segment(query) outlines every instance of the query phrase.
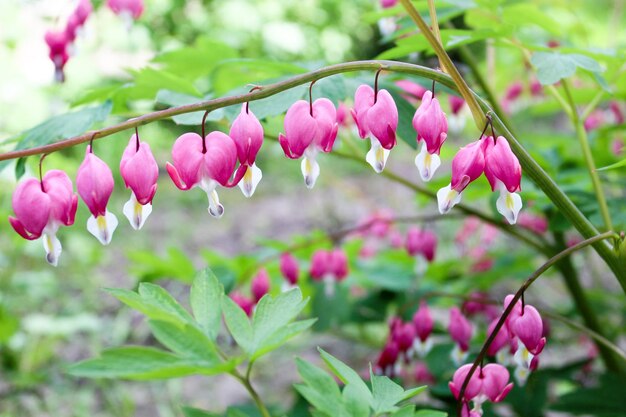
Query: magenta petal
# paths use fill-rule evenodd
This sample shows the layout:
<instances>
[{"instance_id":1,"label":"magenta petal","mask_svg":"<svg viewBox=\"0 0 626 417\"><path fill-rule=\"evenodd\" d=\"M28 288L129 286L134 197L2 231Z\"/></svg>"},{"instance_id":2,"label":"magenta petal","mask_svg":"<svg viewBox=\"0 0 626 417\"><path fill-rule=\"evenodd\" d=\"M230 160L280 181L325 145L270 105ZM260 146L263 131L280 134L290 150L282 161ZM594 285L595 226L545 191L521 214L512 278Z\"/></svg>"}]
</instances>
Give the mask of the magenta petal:
<instances>
[{"instance_id":1,"label":"magenta petal","mask_svg":"<svg viewBox=\"0 0 626 417\"><path fill-rule=\"evenodd\" d=\"M76 182L78 192L94 217L103 216L106 212L106 207L113 190L114 185L114 181L112 173L108 165L94 154L90 152L90 148L88 146L85 158L78 170Z\"/></svg>"},{"instance_id":2,"label":"magenta petal","mask_svg":"<svg viewBox=\"0 0 626 417\"><path fill-rule=\"evenodd\" d=\"M234 171L237 160L237 149L235 144L229 136L221 132L216 131L209 133L206 137L206 146L207 150L203 157L204 161L204 167L209 177L223 186L227 185Z\"/></svg>"},{"instance_id":3,"label":"magenta petal","mask_svg":"<svg viewBox=\"0 0 626 417\"><path fill-rule=\"evenodd\" d=\"M388 91L383 89L378 91L376 103L371 107L367 113L367 123L372 135L378 139L384 149L389 150L395 146L396 142L396 131L398 123L398 111L395 103L392 97Z\"/></svg>"},{"instance_id":4,"label":"magenta petal","mask_svg":"<svg viewBox=\"0 0 626 417\"><path fill-rule=\"evenodd\" d=\"M12 200L13 209L16 216L16 221L10 221L15 230L22 236L30 240L35 239L41 235L49 220L51 209L51 201L50 196L43 191L40 182L32 177L19 184L14 192Z\"/></svg>"},{"instance_id":5,"label":"magenta petal","mask_svg":"<svg viewBox=\"0 0 626 417\"><path fill-rule=\"evenodd\" d=\"M468 184L480 177L485 169L484 147L484 143L480 140L471 143L461 148L454 157L452 163L452 173L451 188L458 192L462 192Z\"/></svg>"},{"instance_id":6,"label":"magenta petal","mask_svg":"<svg viewBox=\"0 0 626 417\"><path fill-rule=\"evenodd\" d=\"M152 202L152 199L156 190L156 185L158 177L158 165L151 151L148 143L141 142L138 151L134 135L133 135L123 155L120 165L121 174L127 187L132 190L139 204L144 205Z\"/></svg>"},{"instance_id":7,"label":"magenta petal","mask_svg":"<svg viewBox=\"0 0 626 417\"><path fill-rule=\"evenodd\" d=\"M368 85L363 84L358 87L355 93L354 103L354 107L351 112L359 131L360 138L366 138L370 131L368 124L367 114L369 110L374 104L374 90Z\"/></svg>"},{"instance_id":8,"label":"magenta petal","mask_svg":"<svg viewBox=\"0 0 626 417\"><path fill-rule=\"evenodd\" d=\"M494 141L492 137L487 138L488 144L485 150L485 174L493 190L495 191L498 181L501 181L510 193L520 191L521 187L521 181L522 171L521 166L516 156L514 155L506 138L500 136Z\"/></svg>"},{"instance_id":9,"label":"magenta petal","mask_svg":"<svg viewBox=\"0 0 626 417\"><path fill-rule=\"evenodd\" d=\"M441 147L447 136L447 132L448 128L446 116L442 110L437 98L433 98L431 91L427 91L423 96L421 105L416 111L412 122L413 126L417 132L417 141L425 141L428 153L433 154L439 154Z\"/></svg>"},{"instance_id":10,"label":"magenta petal","mask_svg":"<svg viewBox=\"0 0 626 417\"><path fill-rule=\"evenodd\" d=\"M264 135L263 127L251 110L246 111L247 106L244 102L240 113L233 122L230 129L229 135L236 145L239 162L245 165L251 165L255 162L256 156L262 146Z\"/></svg>"},{"instance_id":11,"label":"magenta petal","mask_svg":"<svg viewBox=\"0 0 626 417\"><path fill-rule=\"evenodd\" d=\"M172 154L174 170L168 167L168 173L179 189L186 190L190 189L200 181L200 168L203 163L203 138L199 135L195 133L186 133L177 138L172 149ZM177 178L178 182L174 179Z\"/></svg>"},{"instance_id":12,"label":"magenta petal","mask_svg":"<svg viewBox=\"0 0 626 417\"><path fill-rule=\"evenodd\" d=\"M321 134L318 130L318 123L310 113L310 107L309 103L303 100L299 100L290 107L287 112L285 117L284 124L285 131L284 138L285 145L281 144L285 150L288 147L290 155L285 152L288 157L293 159L301 157L306 149Z\"/></svg>"}]
</instances>

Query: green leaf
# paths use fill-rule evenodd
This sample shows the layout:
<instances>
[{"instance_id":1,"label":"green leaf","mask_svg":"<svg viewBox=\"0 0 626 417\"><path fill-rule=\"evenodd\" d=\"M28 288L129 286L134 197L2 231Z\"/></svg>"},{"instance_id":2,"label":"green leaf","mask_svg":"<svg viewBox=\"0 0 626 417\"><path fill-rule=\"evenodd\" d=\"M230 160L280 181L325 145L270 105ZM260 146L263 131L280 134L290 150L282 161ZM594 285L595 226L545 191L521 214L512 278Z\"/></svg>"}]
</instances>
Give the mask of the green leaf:
<instances>
[{"instance_id":1,"label":"green leaf","mask_svg":"<svg viewBox=\"0 0 626 417\"><path fill-rule=\"evenodd\" d=\"M179 319L180 322L194 323L192 316L164 289L157 285L149 283L141 283L139 286L138 292L144 302L157 307L161 310L170 314Z\"/></svg>"},{"instance_id":2,"label":"green leaf","mask_svg":"<svg viewBox=\"0 0 626 417\"><path fill-rule=\"evenodd\" d=\"M346 410L346 414L351 417L370 417L370 402L366 401L365 402L360 389L353 385L347 385L343 390L342 395Z\"/></svg>"},{"instance_id":3,"label":"green leaf","mask_svg":"<svg viewBox=\"0 0 626 417\"><path fill-rule=\"evenodd\" d=\"M626 159L624 159L620 161L615 163L601 168L597 168L597 171L601 171L610 170L623 167L626 166Z\"/></svg>"},{"instance_id":4,"label":"green leaf","mask_svg":"<svg viewBox=\"0 0 626 417\"><path fill-rule=\"evenodd\" d=\"M214 69L211 80L214 93L219 96L224 94L229 91L244 85L258 83L270 79L286 75L292 75L307 72L306 68L293 64L285 62L259 59L232 59L221 61Z\"/></svg>"},{"instance_id":5,"label":"green leaf","mask_svg":"<svg viewBox=\"0 0 626 417\"><path fill-rule=\"evenodd\" d=\"M166 347L181 356L201 359L212 364L217 364L221 362L216 347L211 339L210 339L197 328L189 324L180 325L165 321L151 320L149 322L150 329L157 340Z\"/></svg>"},{"instance_id":6,"label":"green leaf","mask_svg":"<svg viewBox=\"0 0 626 417\"><path fill-rule=\"evenodd\" d=\"M134 77L134 85L124 90L127 98L136 100L139 99L154 99L158 91L164 89L199 97L201 94L191 82L175 74L170 72L149 67L146 67L139 70L134 70L130 72Z\"/></svg>"},{"instance_id":7,"label":"green leaf","mask_svg":"<svg viewBox=\"0 0 626 417\"><path fill-rule=\"evenodd\" d=\"M192 104L208 100L212 96L207 96L200 98L186 94L180 93L173 91L163 89L158 91L156 98L157 102L171 107L175 107ZM198 111L174 116L171 118L176 124L181 125L200 126L205 112L203 111ZM224 119L224 109L220 108L212 111L208 114L206 120L209 121L218 121Z\"/></svg>"},{"instance_id":8,"label":"green leaf","mask_svg":"<svg viewBox=\"0 0 626 417\"><path fill-rule=\"evenodd\" d=\"M187 283L191 283L196 271L193 263L189 257L180 249L176 247L169 247L165 255L151 250L137 250L129 252L127 255L132 262L131 266L133 273L139 277L141 281L154 281L158 279L171 278Z\"/></svg>"},{"instance_id":9,"label":"green leaf","mask_svg":"<svg viewBox=\"0 0 626 417\"><path fill-rule=\"evenodd\" d=\"M183 406L182 408L183 416L186 417L219 417L222 415L213 413L203 410L191 407Z\"/></svg>"},{"instance_id":10,"label":"green leaf","mask_svg":"<svg viewBox=\"0 0 626 417\"><path fill-rule=\"evenodd\" d=\"M222 299L222 309L226 325L230 333L237 343L245 352L249 353L252 351L253 335L252 327L246 314L229 296L224 296Z\"/></svg>"},{"instance_id":11,"label":"green leaf","mask_svg":"<svg viewBox=\"0 0 626 417\"><path fill-rule=\"evenodd\" d=\"M600 384L592 388L581 388L560 397L555 404L550 407L552 410L566 412L576 415L591 415L599 417L624 417L624 388L626 385L626 378L615 374L604 374L601 378Z\"/></svg>"},{"instance_id":12,"label":"green leaf","mask_svg":"<svg viewBox=\"0 0 626 417\"><path fill-rule=\"evenodd\" d=\"M84 108L73 112L55 116L26 131L19 135L19 141L14 150L23 150L45 145L76 136L86 132L96 123L106 120L111 111L112 105L110 101L106 101L102 105ZM0 170L4 169L11 161L2 161L0 164Z\"/></svg>"},{"instance_id":13,"label":"green leaf","mask_svg":"<svg viewBox=\"0 0 626 417\"><path fill-rule=\"evenodd\" d=\"M448 413L442 411L434 410L418 410L414 415L414 417L447 417Z\"/></svg>"},{"instance_id":14,"label":"green leaf","mask_svg":"<svg viewBox=\"0 0 626 417\"><path fill-rule=\"evenodd\" d=\"M322 358L336 376L347 386L352 386L359 398L367 404L370 404L373 398L369 388L367 385L358 374L358 373L341 361L320 348L317 348Z\"/></svg>"},{"instance_id":15,"label":"green leaf","mask_svg":"<svg viewBox=\"0 0 626 417\"><path fill-rule=\"evenodd\" d=\"M554 84L560 80L569 77L575 73L578 67L593 73L599 73L604 71L597 61L587 56L580 54L565 54L557 52L535 52L531 59L532 64L536 67L538 80L544 85Z\"/></svg>"},{"instance_id":16,"label":"green leaf","mask_svg":"<svg viewBox=\"0 0 626 417\"><path fill-rule=\"evenodd\" d=\"M257 346L250 360L254 360L281 346L290 339L310 328L317 320L316 317L312 319L302 320L291 323L281 328L270 336L259 346Z\"/></svg>"},{"instance_id":17,"label":"green leaf","mask_svg":"<svg viewBox=\"0 0 626 417\"><path fill-rule=\"evenodd\" d=\"M390 413L397 411L399 409L396 405L402 401L409 399L423 391L428 387L425 386L417 387L406 391L399 385L387 377L374 375L370 367L373 398L372 407L374 410L375 414Z\"/></svg>"},{"instance_id":18,"label":"green leaf","mask_svg":"<svg viewBox=\"0 0 626 417\"><path fill-rule=\"evenodd\" d=\"M326 372L312 364L299 358L295 358L298 371L304 383L294 385L297 391L312 405L320 411L331 416L337 416L343 407L342 397L339 388L333 378Z\"/></svg>"},{"instance_id":19,"label":"green leaf","mask_svg":"<svg viewBox=\"0 0 626 417\"><path fill-rule=\"evenodd\" d=\"M302 294L299 288L295 288L280 294L274 298L269 294L264 296L259 302L256 307L252 323L253 331L253 343L252 345L253 351L248 353L252 354L258 349L262 348L269 339L291 321L300 313L307 303L308 299L302 300Z\"/></svg>"},{"instance_id":20,"label":"green leaf","mask_svg":"<svg viewBox=\"0 0 626 417\"><path fill-rule=\"evenodd\" d=\"M217 278L209 268L205 268L197 273L192 285L190 292L190 302L193 313L197 322L210 339L214 341L219 333L221 325L221 303L224 292L222 286Z\"/></svg>"},{"instance_id":21,"label":"green leaf","mask_svg":"<svg viewBox=\"0 0 626 417\"><path fill-rule=\"evenodd\" d=\"M128 306L142 313L151 319L181 323L180 317L166 310L164 310L159 306L143 299L140 295L135 292L123 289L104 289L109 293Z\"/></svg>"},{"instance_id":22,"label":"green leaf","mask_svg":"<svg viewBox=\"0 0 626 417\"><path fill-rule=\"evenodd\" d=\"M120 378L141 380L170 378L184 376L198 373L199 367L188 359L182 359L172 354L158 349L138 346L130 346L126 347L104 350L101 357L80 362L69 367L68 372L75 376L94 378Z\"/></svg>"},{"instance_id":23,"label":"green leaf","mask_svg":"<svg viewBox=\"0 0 626 417\"><path fill-rule=\"evenodd\" d=\"M221 60L237 58L237 51L225 44L203 36L197 39L193 46L188 46L175 50L166 52L154 58L153 62L161 64L165 70L178 76L192 81L209 74Z\"/></svg>"}]
</instances>

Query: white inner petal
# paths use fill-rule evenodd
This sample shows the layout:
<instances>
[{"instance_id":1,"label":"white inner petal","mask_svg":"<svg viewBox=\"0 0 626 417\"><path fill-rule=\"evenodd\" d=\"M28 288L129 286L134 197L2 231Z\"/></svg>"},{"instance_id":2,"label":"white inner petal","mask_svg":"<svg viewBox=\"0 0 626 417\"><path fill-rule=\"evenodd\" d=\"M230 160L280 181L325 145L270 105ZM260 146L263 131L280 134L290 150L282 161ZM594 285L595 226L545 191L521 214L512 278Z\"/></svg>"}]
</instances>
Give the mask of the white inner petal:
<instances>
[{"instance_id":1,"label":"white inner petal","mask_svg":"<svg viewBox=\"0 0 626 417\"><path fill-rule=\"evenodd\" d=\"M500 189L500 195L497 200L496 205L498 212L504 216L508 222L508 223L512 225L516 223L519 212L522 207L522 200L520 195L516 193L509 193L503 185Z\"/></svg>"},{"instance_id":2,"label":"white inner petal","mask_svg":"<svg viewBox=\"0 0 626 417\"><path fill-rule=\"evenodd\" d=\"M430 154L427 150L427 146L425 142L423 142L420 151L415 159L415 165L417 166L418 170L420 176L423 181L427 182L431 180L434 174L441 164L440 156L436 154Z\"/></svg>"},{"instance_id":3,"label":"white inner petal","mask_svg":"<svg viewBox=\"0 0 626 417\"><path fill-rule=\"evenodd\" d=\"M258 184L262 178L262 171L254 164L248 167L242 179L238 185L245 197L251 197L254 193Z\"/></svg>"},{"instance_id":4,"label":"white inner petal","mask_svg":"<svg viewBox=\"0 0 626 417\"><path fill-rule=\"evenodd\" d=\"M460 202L462 194L451 188L451 183L447 186L442 188L437 192L438 206L439 210L441 214L445 214L449 212L451 208Z\"/></svg>"},{"instance_id":5,"label":"white inner petal","mask_svg":"<svg viewBox=\"0 0 626 417\"><path fill-rule=\"evenodd\" d=\"M129 221L134 230L138 230L142 228L147 218L152 212L152 206L149 202L145 205L140 205L132 191L131 193L131 197L125 204L123 208L123 213Z\"/></svg>"},{"instance_id":6,"label":"white inner petal","mask_svg":"<svg viewBox=\"0 0 626 417\"><path fill-rule=\"evenodd\" d=\"M371 143L371 147L366 156L366 161L374 168L375 172L380 173L384 170L390 151L382 147L379 141L375 137L370 137Z\"/></svg>"},{"instance_id":7,"label":"white inner petal","mask_svg":"<svg viewBox=\"0 0 626 417\"><path fill-rule=\"evenodd\" d=\"M118 221L115 215L107 210L104 216L100 216L96 217L90 216L87 222L87 230L99 240L101 244L108 245L111 241L113 233L118 225Z\"/></svg>"},{"instance_id":8,"label":"white inner petal","mask_svg":"<svg viewBox=\"0 0 626 417\"><path fill-rule=\"evenodd\" d=\"M46 259L49 264L53 266L57 266L59 257L62 251L62 246L55 233L43 233L43 245L46 252Z\"/></svg>"},{"instance_id":9,"label":"white inner petal","mask_svg":"<svg viewBox=\"0 0 626 417\"><path fill-rule=\"evenodd\" d=\"M207 195L209 204L208 211L213 217L218 218L222 217L224 212L224 208L219 201L219 197L216 191L216 188L218 184L215 180L204 178L199 182L199 187L205 191Z\"/></svg>"},{"instance_id":10,"label":"white inner petal","mask_svg":"<svg viewBox=\"0 0 626 417\"><path fill-rule=\"evenodd\" d=\"M301 170L304 178L305 184L309 189L313 188L320 173L320 168L315 158L315 154L313 153L306 152L301 162Z\"/></svg>"}]
</instances>

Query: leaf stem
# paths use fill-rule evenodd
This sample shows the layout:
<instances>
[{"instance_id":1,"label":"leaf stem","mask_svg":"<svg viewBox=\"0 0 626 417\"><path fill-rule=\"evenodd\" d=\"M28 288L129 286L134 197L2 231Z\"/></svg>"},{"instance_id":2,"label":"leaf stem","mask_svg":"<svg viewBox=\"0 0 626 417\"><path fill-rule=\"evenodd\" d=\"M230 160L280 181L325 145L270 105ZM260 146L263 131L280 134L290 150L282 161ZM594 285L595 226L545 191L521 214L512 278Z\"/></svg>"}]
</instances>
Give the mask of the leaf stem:
<instances>
[{"instance_id":1,"label":"leaf stem","mask_svg":"<svg viewBox=\"0 0 626 417\"><path fill-rule=\"evenodd\" d=\"M247 372L245 378L239 371L235 370L231 375L235 377L244 387L248 392L252 398L260 412L263 417L271 417L270 413L259 395L251 384L249 377L249 372Z\"/></svg>"},{"instance_id":2,"label":"leaf stem","mask_svg":"<svg viewBox=\"0 0 626 417\"><path fill-rule=\"evenodd\" d=\"M470 380L478 367L485 358L487 354L488 349L495 339L506 320L513 310L518 300L520 300L526 289L531 285L544 273L552 266L558 263L566 257L577 251L595 243L611 238L615 236L614 232L609 231L592 237L585 240L560 252L551 258L542 265L523 283L505 309L493 330L492 330L465 378L458 397L459 403L458 412L458 416L462 417L463 398Z\"/></svg>"},{"instance_id":3,"label":"leaf stem","mask_svg":"<svg viewBox=\"0 0 626 417\"><path fill-rule=\"evenodd\" d=\"M561 82L571 110L570 118L575 128L577 137L579 141L586 165L590 175L596 196L596 197L606 230L612 230L613 226L608 207L599 176L597 172L591 149L588 140L587 134L582 120L579 116L571 91L569 80L563 79Z\"/></svg>"}]
</instances>

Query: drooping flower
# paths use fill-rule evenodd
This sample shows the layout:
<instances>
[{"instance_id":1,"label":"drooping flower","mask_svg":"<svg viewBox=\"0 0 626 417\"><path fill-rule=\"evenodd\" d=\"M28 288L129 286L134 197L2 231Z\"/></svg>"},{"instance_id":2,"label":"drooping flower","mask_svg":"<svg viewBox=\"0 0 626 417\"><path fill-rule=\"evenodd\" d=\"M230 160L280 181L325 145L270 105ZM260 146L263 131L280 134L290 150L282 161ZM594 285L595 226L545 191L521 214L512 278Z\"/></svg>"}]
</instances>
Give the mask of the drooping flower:
<instances>
[{"instance_id":1,"label":"drooping flower","mask_svg":"<svg viewBox=\"0 0 626 417\"><path fill-rule=\"evenodd\" d=\"M423 181L429 181L441 163L439 156L441 147L445 141L447 137L448 126L446 116L441 107L437 98L434 98L431 91L426 91L423 96L421 103L414 115L412 123L414 128L417 132L416 142L423 142L421 149L415 159L416 166Z\"/></svg>"},{"instance_id":2,"label":"drooping flower","mask_svg":"<svg viewBox=\"0 0 626 417\"><path fill-rule=\"evenodd\" d=\"M122 18L128 29L132 28L133 20L139 19L143 12L144 8L144 0L107 0L107 6L116 14Z\"/></svg>"},{"instance_id":3,"label":"drooping flower","mask_svg":"<svg viewBox=\"0 0 626 417\"><path fill-rule=\"evenodd\" d=\"M413 347L418 356L423 357L429 352L432 347L432 339L429 337L432 332L434 326L434 322L428 306L426 302L422 300L418 309L413 317L413 324L415 328L417 337L414 341Z\"/></svg>"},{"instance_id":4,"label":"drooping flower","mask_svg":"<svg viewBox=\"0 0 626 417\"><path fill-rule=\"evenodd\" d=\"M382 172L385 166L390 151L396 144L396 133L398 122L398 111L395 103L391 95L387 90L381 89L376 93L369 85L360 85L355 93L354 106L352 110L352 115L357 125L361 139L369 137L371 142L371 147L366 156L366 160L374 169L378 173Z\"/></svg>"},{"instance_id":5,"label":"drooping flower","mask_svg":"<svg viewBox=\"0 0 626 417\"><path fill-rule=\"evenodd\" d=\"M69 17L66 25L65 32L68 41L73 42L76 38L80 29L86 22L93 10L91 0L79 0L77 6Z\"/></svg>"},{"instance_id":6,"label":"drooping flower","mask_svg":"<svg viewBox=\"0 0 626 417\"><path fill-rule=\"evenodd\" d=\"M78 193L89 209L92 215L87 222L87 230L98 239L103 245L107 245L111 242L112 236L118 224L118 221L115 215L107 210L107 205L113 190L114 185L114 181L112 173L108 165L94 154L91 152L91 144L87 148L85 157L77 172L77 177L76 181Z\"/></svg>"},{"instance_id":7,"label":"drooping flower","mask_svg":"<svg viewBox=\"0 0 626 417\"><path fill-rule=\"evenodd\" d=\"M311 278L316 281L323 281L325 285L325 294L330 297L334 294L334 289L335 283L344 280L347 276L349 272L348 261L346 254L342 249L339 248L329 251L321 249L314 252L311 260L310 273Z\"/></svg>"},{"instance_id":8,"label":"drooping flower","mask_svg":"<svg viewBox=\"0 0 626 417\"><path fill-rule=\"evenodd\" d=\"M461 193L469 184L481 176L485 168L485 149L487 142L486 140L480 140L471 143L461 148L454 157L452 163L452 174L451 183L447 186L442 188L437 192L438 206L440 213L444 214L461 201Z\"/></svg>"},{"instance_id":9,"label":"drooping flower","mask_svg":"<svg viewBox=\"0 0 626 417\"><path fill-rule=\"evenodd\" d=\"M229 181L234 171L237 160L237 149L235 144L229 136L221 132L215 131L208 134L204 139L196 133L186 133L180 136L173 145L172 154L173 164L167 163L166 168L174 184L181 190L188 190L197 186L206 192L209 202L208 212L217 219L223 215L224 209L220 202L216 189L218 185L231 188L239 182L243 174L243 169L238 169L233 180Z\"/></svg>"},{"instance_id":10,"label":"drooping flower","mask_svg":"<svg viewBox=\"0 0 626 417\"><path fill-rule=\"evenodd\" d=\"M269 275L266 269L262 268L255 276L252 280L251 285L251 292L255 302L257 303L263 296L269 292L270 286L270 280Z\"/></svg>"},{"instance_id":11,"label":"drooping flower","mask_svg":"<svg viewBox=\"0 0 626 417\"><path fill-rule=\"evenodd\" d=\"M510 345L511 335L510 335L506 325L503 325L499 330L495 338L489 347L487 351L488 355L494 356L504 347ZM492 334L499 320L500 319L496 318L489 325L487 331L487 337L491 337L491 333Z\"/></svg>"},{"instance_id":12,"label":"drooping flower","mask_svg":"<svg viewBox=\"0 0 626 417\"><path fill-rule=\"evenodd\" d=\"M327 153L331 151L337 135L338 127L336 110L332 102L324 97L316 100L311 104L303 100L299 100L288 109L284 122L285 134L279 134L279 142L287 158L298 159L304 155L301 165L301 169L307 188L313 188L320 172L319 164L315 161L319 151Z\"/></svg>"},{"instance_id":13,"label":"drooping flower","mask_svg":"<svg viewBox=\"0 0 626 417\"><path fill-rule=\"evenodd\" d=\"M407 230L406 249L410 256L422 255L428 262L432 262L435 256L437 243L437 237L435 233L429 230L422 230L417 227L412 227Z\"/></svg>"},{"instance_id":14,"label":"drooping flower","mask_svg":"<svg viewBox=\"0 0 626 417\"><path fill-rule=\"evenodd\" d=\"M10 216L9 221L14 230L24 238L28 240L35 240L43 235L43 245L46 252L46 259L51 265L56 266L63 247L56 236L59 226L71 226L74 222L78 198L73 192L72 182L65 172L58 170L50 170L44 177L41 182L34 178L30 178L20 183L13 194L12 203L15 217Z\"/></svg>"},{"instance_id":15,"label":"drooping flower","mask_svg":"<svg viewBox=\"0 0 626 417\"><path fill-rule=\"evenodd\" d=\"M246 167L246 170L241 181L239 182L239 186L243 194L247 197L251 197L262 178L262 172L257 166L255 162L256 157L263 143L264 133L262 125L249 108L247 103L242 105L241 112L233 122L229 134L237 148L237 154L240 164Z\"/></svg>"},{"instance_id":16,"label":"drooping flower","mask_svg":"<svg viewBox=\"0 0 626 417\"><path fill-rule=\"evenodd\" d=\"M69 42L65 31L47 31L44 38L49 50L49 57L52 61L55 67L55 81L60 83L64 82L65 78L64 68L69 58L68 48Z\"/></svg>"},{"instance_id":17,"label":"drooping flower","mask_svg":"<svg viewBox=\"0 0 626 417\"><path fill-rule=\"evenodd\" d=\"M280 270L283 276L289 285L292 286L296 285L298 281L299 271L299 266L297 261L294 256L287 252L280 255Z\"/></svg>"},{"instance_id":18,"label":"drooping flower","mask_svg":"<svg viewBox=\"0 0 626 417\"><path fill-rule=\"evenodd\" d=\"M448 331L451 337L456 343L456 345L452 353L452 359L458 364L465 360L469 348L469 344L473 331L472 325L456 306L450 309L450 319L448 327Z\"/></svg>"},{"instance_id":19,"label":"drooping flower","mask_svg":"<svg viewBox=\"0 0 626 417\"><path fill-rule=\"evenodd\" d=\"M513 387L513 383L509 383L509 372L504 366L497 364L488 364L482 367L478 367L471 376L464 392L463 398L459 398L463 384L473 364L465 364L458 369L454 374L452 380L449 384L450 390L455 397L465 403L474 402L474 407L473 411L482 416L482 411L481 407L484 402L488 400L495 403L503 401Z\"/></svg>"},{"instance_id":20,"label":"drooping flower","mask_svg":"<svg viewBox=\"0 0 626 417\"><path fill-rule=\"evenodd\" d=\"M148 143L139 141L135 133L133 134L122 156L120 164L120 172L126 187L131 189L131 196L128 202L124 204L123 212L129 221L132 227L137 231L141 228L152 211L152 203L157 187L157 182L159 171L158 166Z\"/></svg>"},{"instance_id":21,"label":"drooping flower","mask_svg":"<svg viewBox=\"0 0 626 417\"><path fill-rule=\"evenodd\" d=\"M385 375L389 377L395 376L398 372L398 368L397 364L400 351L396 342L391 339L384 347L381 352L376 362L375 369L376 373Z\"/></svg>"},{"instance_id":22,"label":"drooping flower","mask_svg":"<svg viewBox=\"0 0 626 417\"><path fill-rule=\"evenodd\" d=\"M407 363L412 355L413 345L416 335L416 331L413 323L403 323L395 327L395 328L391 335L391 339L396 342L397 345L400 352L404 357Z\"/></svg>"},{"instance_id":23,"label":"drooping flower","mask_svg":"<svg viewBox=\"0 0 626 417\"><path fill-rule=\"evenodd\" d=\"M515 224L517 220L518 214L522 207L522 200L518 193L521 189L521 181L522 171L521 166L517 158L513 153L507 141L504 137L500 136L495 141L492 136L486 139L487 145L485 149L485 154L484 171L493 191L499 190L500 194L496 204L498 212L504 216L510 224Z\"/></svg>"}]
</instances>

